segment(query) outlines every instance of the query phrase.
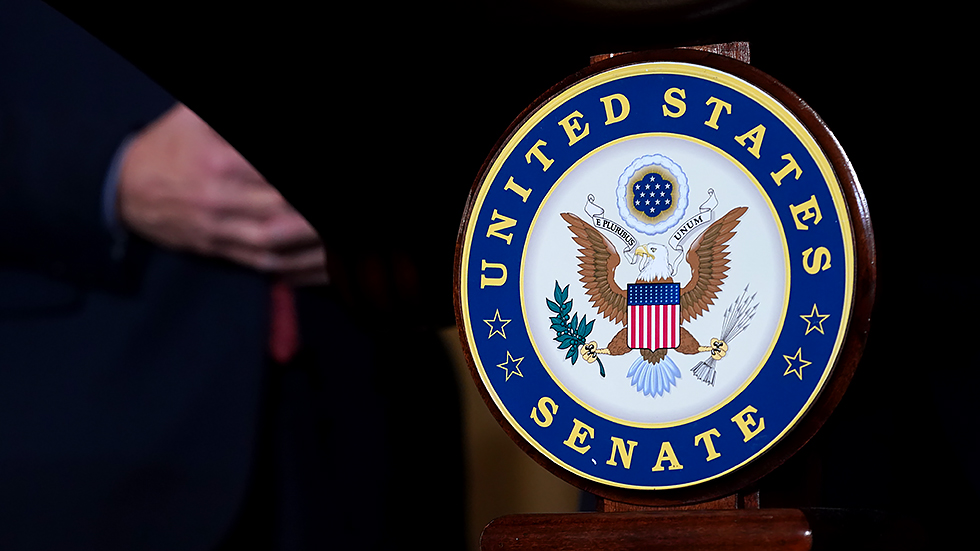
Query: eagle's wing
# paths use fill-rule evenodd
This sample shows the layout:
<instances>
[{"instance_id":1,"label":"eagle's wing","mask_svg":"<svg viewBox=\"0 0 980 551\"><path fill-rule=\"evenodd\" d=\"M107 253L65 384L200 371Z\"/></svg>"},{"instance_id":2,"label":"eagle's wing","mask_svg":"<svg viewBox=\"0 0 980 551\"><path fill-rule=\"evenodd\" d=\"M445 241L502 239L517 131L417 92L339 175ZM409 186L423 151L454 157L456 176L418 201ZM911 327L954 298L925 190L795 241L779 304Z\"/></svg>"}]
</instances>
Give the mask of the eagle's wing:
<instances>
[{"instance_id":1,"label":"eagle's wing","mask_svg":"<svg viewBox=\"0 0 980 551\"><path fill-rule=\"evenodd\" d=\"M602 315L614 322L625 324L627 317L627 294L614 280L615 271L620 262L620 256L612 244L597 230L574 214L570 213L561 213L562 218L569 224L569 228L574 235L573 240L580 246L579 273L590 301Z\"/></svg>"},{"instance_id":2,"label":"eagle's wing","mask_svg":"<svg viewBox=\"0 0 980 551\"><path fill-rule=\"evenodd\" d=\"M694 319L706 311L707 307L713 304L728 269L728 252L726 243L735 235L734 229L739 223L739 219L746 211L748 207L738 207L730 211L721 218L712 223L701 235L687 254L687 260L691 267L692 275L690 282L682 289L680 295L681 323Z\"/></svg>"}]
</instances>

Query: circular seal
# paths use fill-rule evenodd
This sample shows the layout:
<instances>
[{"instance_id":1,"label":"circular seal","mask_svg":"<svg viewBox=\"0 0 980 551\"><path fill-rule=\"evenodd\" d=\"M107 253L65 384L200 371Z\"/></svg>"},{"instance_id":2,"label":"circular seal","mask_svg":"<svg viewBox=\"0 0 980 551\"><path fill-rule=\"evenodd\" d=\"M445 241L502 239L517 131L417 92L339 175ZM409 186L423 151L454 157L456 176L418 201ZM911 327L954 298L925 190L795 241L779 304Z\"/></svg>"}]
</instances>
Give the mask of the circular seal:
<instances>
[{"instance_id":1,"label":"circular seal","mask_svg":"<svg viewBox=\"0 0 980 551\"><path fill-rule=\"evenodd\" d=\"M699 52L673 51L618 56L559 85L517 120L491 156L473 188L457 251L457 313L461 335L478 385L501 424L524 449L553 472L587 490L615 499L643 503L671 503L701 500L738 490L789 456L818 429L845 389L863 345L873 288L873 242L864 199L847 159L823 123L792 93L767 76L739 62Z\"/></svg>"}]
</instances>

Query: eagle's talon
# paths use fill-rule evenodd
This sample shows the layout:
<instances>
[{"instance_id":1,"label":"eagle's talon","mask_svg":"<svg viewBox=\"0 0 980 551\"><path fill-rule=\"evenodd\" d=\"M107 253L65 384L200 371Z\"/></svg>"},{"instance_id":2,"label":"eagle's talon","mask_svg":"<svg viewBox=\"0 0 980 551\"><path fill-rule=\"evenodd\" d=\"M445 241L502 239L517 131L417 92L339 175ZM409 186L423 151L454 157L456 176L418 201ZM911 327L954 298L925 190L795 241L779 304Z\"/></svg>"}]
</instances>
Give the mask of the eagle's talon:
<instances>
[{"instance_id":1,"label":"eagle's talon","mask_svg":"<svg viewBox=\"0 0 980 551\"><path fill-rule=\"evenodd\" d=\"M592 363L598 360L598 354L608 354L610 353L608 348L598 348L598 345L596 341L591 341L580 346L580 356L589 363Z\"/></svg>"},{"instance_id":2,"label":"eagle's talon","mask_svg":"<svg viewBox=\"0 0 980 551\"><path fill-rule=\"evenodd\" d=\"M710 346L698 346L698 352L710 352L712 358L716 360L722 359L727 353L729 347L727 343L720 339L712 338L710 342Z\"/></svg>"},{"instance_id":3,"label":"eagle's talon","mask_svg":"<svg viewBox=\"0 0 980 551\"><path fill-rule=\"evenodd\" d=\"M714 360L719 360L727 354L728 349L728 345L725 341L715 338L711 338L711 348L712 346L711 355Z\"/></svg>"}]
</instances>

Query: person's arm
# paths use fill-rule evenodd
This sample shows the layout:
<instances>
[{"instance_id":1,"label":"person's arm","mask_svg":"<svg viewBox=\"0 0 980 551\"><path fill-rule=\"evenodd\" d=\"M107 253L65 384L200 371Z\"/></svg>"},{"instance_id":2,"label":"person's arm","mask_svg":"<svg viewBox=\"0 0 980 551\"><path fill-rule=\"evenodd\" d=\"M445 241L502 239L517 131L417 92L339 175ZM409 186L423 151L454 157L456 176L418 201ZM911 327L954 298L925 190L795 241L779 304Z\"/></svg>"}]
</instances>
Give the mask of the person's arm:
<instances>
[{"instance_id":1,"label":"person's arm","mask_svg":"<svg viewBox=\"0 0 980 551\"><path fill-rule=\"evenodd\" d=\"M287 282L301 285L326 283L324 248L316 231L237 151L188 108L178 104L139 133L129 146L119 170L116 205L119 218L123 225L149 241L168 248L225 259L259 271L284 278Z\"/></svg>"},{"instance_id":2,"label":"person's arm","mask_svg":"<svg viewBox=\"0 0 980 551\"><path fill-rule=\"evenodd\" d=\"M314 284L326 281L324 250L315 231L248 162L199 118L115 53L43 3L20 0L0 0L0 133L0 265L23 267L74 280L103 281L118 274L126 256L121 231L130 231L155 244L172 249L226 259L297 284Z\"/></svg>"}]
</instances>

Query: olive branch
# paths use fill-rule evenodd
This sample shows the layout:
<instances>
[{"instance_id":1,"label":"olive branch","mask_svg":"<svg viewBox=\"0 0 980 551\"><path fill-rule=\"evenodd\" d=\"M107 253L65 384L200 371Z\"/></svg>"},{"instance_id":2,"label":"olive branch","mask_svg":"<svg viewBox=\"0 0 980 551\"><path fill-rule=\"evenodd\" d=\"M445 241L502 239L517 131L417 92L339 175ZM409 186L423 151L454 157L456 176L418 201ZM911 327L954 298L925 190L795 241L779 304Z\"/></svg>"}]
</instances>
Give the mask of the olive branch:
<instances>
[{"instance_id":1,"label":"olive branch","mask_svg":"<svg viewBox=\"0 0 980 551\"><path fill-rule=\"evenodd\" d=\"M579 320L578 313L569 318L573 302L568 296L569 285L566 285L563 290L556 279L554 291L554 300L546 299L548 308L557 315L551 317L551 328L556 334L554 340L558 342L558 350L568 349L565 359L571 359L573 366L579 358L579 346L586 344L586 337L591 333L595 320L587 321L585 314ZM600 376L605 377L604 368L600 360L599 362Z\"/></svg>"}]
</instances>

